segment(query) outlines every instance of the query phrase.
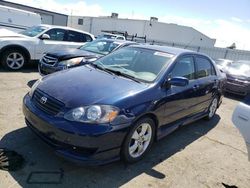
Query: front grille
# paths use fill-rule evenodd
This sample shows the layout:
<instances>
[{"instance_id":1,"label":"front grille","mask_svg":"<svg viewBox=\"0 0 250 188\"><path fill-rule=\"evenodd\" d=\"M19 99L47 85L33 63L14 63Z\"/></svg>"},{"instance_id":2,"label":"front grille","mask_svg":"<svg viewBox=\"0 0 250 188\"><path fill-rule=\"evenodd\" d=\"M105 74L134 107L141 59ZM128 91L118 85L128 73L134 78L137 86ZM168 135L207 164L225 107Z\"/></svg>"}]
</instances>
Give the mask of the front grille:
<instances>
[{"instance_id":1,"label":"front grille","mask_svg":"<svg viewBox=\"0 0 250 188\"><path fill-rule=\"evenodd\" d=\"M243 80L235 79L228 78L228 80L227 78L228 82L236 84L242 86L246 86L250 84L244 82Z\"/></svg>"},{"instance_id":2,"label":"front grille","mask_svg":"<svg viewBox=\"0 0 250 188\"><path fill-rule=\"evenodd\" d=\"M37 89L34 93L32 99L36 107L37 107L46 113L51 115L55 115L59 113L64 106L65 105L61 102L49 96L41 91ZM43 96L44 97L46 98L46 102L42 101Z\"/></svg>"},{"instance_id":3,"label":"front grille","mask_svg":"<svg viewBox=\"0 0 250 188\"><path fill-rule=\"evenodd\" d=\"M43 63L50 65L54 66L53 65L59 60L57 58L49 56L50 55L45 55L42 59Z\"/></svg>"}]
</instances>

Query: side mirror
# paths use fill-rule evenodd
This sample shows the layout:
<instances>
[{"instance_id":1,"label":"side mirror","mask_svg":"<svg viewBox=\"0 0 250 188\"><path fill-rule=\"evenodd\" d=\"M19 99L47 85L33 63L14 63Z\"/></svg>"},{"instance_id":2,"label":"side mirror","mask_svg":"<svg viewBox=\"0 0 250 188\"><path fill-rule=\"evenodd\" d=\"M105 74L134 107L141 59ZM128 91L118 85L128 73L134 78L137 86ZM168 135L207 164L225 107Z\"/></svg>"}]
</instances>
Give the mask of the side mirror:
<instances>
[{"instance_id":1,"label":"side mirror","mask_svg":"<svg viewBox=\"0 0 250 188\"><path fill-rule=\"evenodd\" d=\"M47 34L41 34L43 35L39 38L42 40L49 40L50 38L51 37Z\"/></svg>"},{"instance_id":2,"label":"side mirror","mask_svg":"<svg viewBox=\"0 0 250 188\"><path fill-rule=\"evenodd\" d=\"M187 78L183 77L174 77L172 78L171 78L164 83L165 88L166 87L170 87L171 85L175 86L179 86L183 87L188 85L189 84L189 80Z\"/></svg>"}]
</instances>

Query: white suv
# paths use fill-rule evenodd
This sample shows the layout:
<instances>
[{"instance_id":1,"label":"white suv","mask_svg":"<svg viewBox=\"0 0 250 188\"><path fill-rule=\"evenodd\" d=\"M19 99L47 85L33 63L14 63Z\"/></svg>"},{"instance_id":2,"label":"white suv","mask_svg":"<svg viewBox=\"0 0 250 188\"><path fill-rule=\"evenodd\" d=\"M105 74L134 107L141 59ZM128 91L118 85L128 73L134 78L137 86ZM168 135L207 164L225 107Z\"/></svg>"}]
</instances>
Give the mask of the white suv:
<instances>
[{"instance_id":1,"label":"white suv","mask_svg":"<svg viewBox=\"0 0 250 188\"><path fill-rule=\"evenodd\" d=\"M0 61L5 68L11 70L17 70L23 67L25 62L36 61L40 59L47 51L62 49L67 47L76 48L82 45L86 42L94 41L94 36L89 33L67 27L56 26L46 25L37 25L39 26L34 26L24 31L17 33L2 29L0 29Z\"/></svg>"}]
</instances>

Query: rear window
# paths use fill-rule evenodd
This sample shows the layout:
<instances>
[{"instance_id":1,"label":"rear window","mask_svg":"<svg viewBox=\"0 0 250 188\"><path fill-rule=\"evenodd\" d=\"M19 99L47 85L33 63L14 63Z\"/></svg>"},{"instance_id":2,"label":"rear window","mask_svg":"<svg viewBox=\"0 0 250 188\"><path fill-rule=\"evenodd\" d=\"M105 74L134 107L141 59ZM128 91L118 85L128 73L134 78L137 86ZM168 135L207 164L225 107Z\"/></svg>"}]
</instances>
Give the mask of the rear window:
<instances>
[{"instance_id":1,"label":"rear window","mask_svg":"<svg viewBox=\"0 0 250 188\"><path fill-rule=\"evenodd\" d=\"M88 42L92 41L92 39L89 35L81 33L74 31L68 31L68 34L67 41L72 42Z\"/></svg>"}]
</instances>

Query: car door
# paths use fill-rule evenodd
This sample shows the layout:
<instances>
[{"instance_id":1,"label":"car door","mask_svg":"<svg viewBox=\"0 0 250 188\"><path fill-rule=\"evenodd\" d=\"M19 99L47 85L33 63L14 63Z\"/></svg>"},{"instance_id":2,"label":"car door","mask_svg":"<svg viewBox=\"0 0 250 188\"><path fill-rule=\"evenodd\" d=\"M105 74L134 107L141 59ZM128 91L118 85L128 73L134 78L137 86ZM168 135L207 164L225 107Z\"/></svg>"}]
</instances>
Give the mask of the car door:
<instances>
[{"instance_id":1,"label":"car door","mask_svg":"<svg viewBox=\"0 0 250 188\"><path fill-rule=\"evenodd\" d=\"M64 48L67 47L68 43L65 39L66 39L67 34L67 30L62 29L58 28L53 28L44 33L45 34L46 34L51 38L47 39L40 39L38 44L36 47L36 59L40 59L43 55L45 53L54 50L59 50Z\"/></svg>"},{"instance_id":2,"label":"car door","mask_svg":"<svg viewBox=\"0 0 250 188\"><path fill-rule=\"evenodd\" d=\"M91 42L92 40L92 39L89 35L82 33L71 30L68 30L68 31L67 35L66 40L68 43L67 42L67 47L73 48L77 48L77 47L81 46L87 42Z\"/></svg>"},{"instance_id":3,"label":"car door","mask_svg":"<svg viewBox=\"0 0 250 188\"><path fill-rule=\"evenodd\" d=\"M198 55L196 56L195 57L196 70L196 75L199 84L197 101L199 102L199 105L197 105L197 110L201 112L202 111L206 110L209 106L218 87L219 82L217 77L215 69L213 64L207 57L199 55Z\"/></svg>"},{"instance_id":4,"label":"car door","mask_svg":"<svg viewBox=\"0 0 250 188\"><path fill-rule=\"evenodd\" d=\"M235 109L233 113L232 120L234 124L240 132L244 139L247 147L248 156L249 162L250 160L250 93L246 98L244 102L240 102Z\"/></svg>"},{"instance_id":5,"label":"car door","mask_svg":"<svg viewBox=\"0 0 250 188\"><path fill-rule=\"evenodd\" d=\"M197 97L196 88L198 87L198 83L195 77L195 67L194 60L193 56L189 55L191 56L183 56L177 59L175 64L170 72L167 79L175 77L184 77L188 79L189 80L189 84L188 85L183 87L181 86L172 86L165 91L165 113L164 117L165 124L171 123L186 117L191 116L196 113L195 108L197 104L196 97Z\"/></svg>"}]
</instances>

